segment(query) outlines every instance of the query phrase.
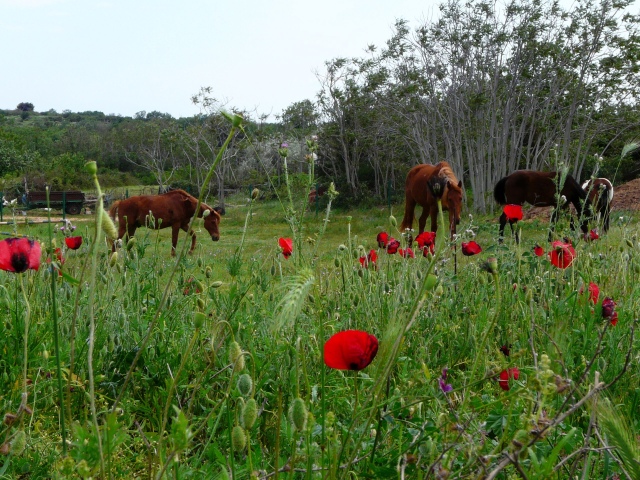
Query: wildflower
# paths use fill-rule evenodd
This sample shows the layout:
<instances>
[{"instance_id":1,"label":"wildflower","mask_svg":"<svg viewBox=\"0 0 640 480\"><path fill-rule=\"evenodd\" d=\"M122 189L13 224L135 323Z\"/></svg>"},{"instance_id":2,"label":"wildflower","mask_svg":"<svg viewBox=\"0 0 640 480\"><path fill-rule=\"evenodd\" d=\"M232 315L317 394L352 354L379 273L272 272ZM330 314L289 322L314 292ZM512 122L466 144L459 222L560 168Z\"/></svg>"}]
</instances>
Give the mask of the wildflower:
<instances>
[{"instance_id":1,"label":"wildflower","mask_svg":"<svg viewBox=\"0 0 640 480\"><path fill-rule=\"evenodd\" d=\"M376 238L379 248L386 248L389 240L389 235L385 232L380 232L377 236L377 238Z\"/></svg>"},{"instance_id":2,"label":"wildflower","mask_svg":"<svg viewBox=\"0 0 640 480\"><path fill-rule=\"evenodd\" d=\"M462 242L461 245L462 253L466 256L472 256L478 254L482 252L482 248L481 247L478 243L474 241L469 241L471 242Z\"/></svg>"},{"instance_id":3,"label":"wildflower","mask_svg":"<svg viewBox=\"0 0 640 480\"><path fill-rule=\"evenodd\" d=\"M507 218L508 222L516 222L523 219L523 215L522 206L513 204L508 204L503 208L503 212Z\"/></svg>"},{"instance_id":4,"label":"wildflower","mask_svg":"<svg viewBox=\"0 0 640 480\"><path fill-rule=\"evenodd\" d=\"M613 301L610 297L605 297L602 303L602 314L603 318L608 319L613 327L618 323L618 313L614 310L617 303Z\"/></svg>"},{"instance_id":5,"label":"wildflower","mask_svg":"<svg viewBox=\"0 0 640 480\"><path fill-rule=\"evenodd\" d=\"M510 349L511 345L505 344L500 347L500 351L507 357L511 356L510 355Z\"/></svg>"},{"instance_id":6,"label":"wildflower","mask_svg":"<svg viewBox=\"0 0 640 480\"><path fill-rule=\"evenodd\" d=\"M589 294L589 299L594 305L597 304L599 298L600 292L598 285L593 282L589 282L588 290ZM582 294L582 289L581 292Z\"/></svg>"},{"instance_id":7,"label":"wildflower","mask_svg":"<svg viewBox=\"0 0 640 480\"><path fill-rule=\"evenodd\" d=\"M24 238L9 238L4 240L0 241L0 269L7 271L18 273L24 272L28 269L38 270L40 265L41 251L40 245L37 241Z\"/></svg>"},{"instance_id":8,"label":"wildflower","mask_svg":"<svg viewBox=\"0 0 640 480\"><path fill-rule=\"evenodd\" d=\"M590 230L589 235L585 234L585 240L594 241L599 239L599 236L597 228Z\"/></svg>"},{"instance_id":9,"label":"wildflower","mask_svg":"<svg viewBox=\"0 0 640 480\"><path fill-rule=\"evenodd\" d=\"M540 257L544 255L544 249L540 246L537 244L536 244L533 250L535 255L539 257Z\"/></svg>"},{"instance_id":10,"label":"wildflower","mask_svg":"<svg viewBox=\"0 0 640 480\"><path fill-rule=\"evenodd\" d=\"M293 248L292 238L281 238L283 237L279 238L279 244L282 250L282 253L286 260L287 259L291 256Z\"/></svg>"},{"instance_id":11,"label":"wildflower","mask_svg":"<svg viewBox=\"0 0 640 480\"><path fill-rule=\"evenodd\" d=\"M436 232L422 232L415 239L420 249L423 250L423 255L426 256L428 250L432 255L435 251L435 246Z\"/></svg>"},{"instance_id":12,"label":"wildflower","mask_svg":"<svg viewBox=\"0 0 640 480\"><path fill-rule=\"evenodd\" d=\"M82 240L82 236L77 236L73 237L65 237L65 242L68 248L73 250L77 250L82 244L83 238Z\"/></svg>"},{"instance_id":13,"label":"wildflower","mask_svg":"<svg viewBox=\"0 0 640 480\"><path fill-rule=\"evenodd\" d=\"M439 384L440 388L443 393L447 393L453 390L453 388L451 384L447 384L446 382L447 374L448 369L446 367L444 368L443 368L441 377L439 379Z\"/></svg>"},{"instance_id":14,"label":"wildflower","mask_svg":"<svg viewBox=\"0 0 640 480\"><path fill-rule=\"evenodd\" d=\"M327 366L331 368L343 370L361 370L370 364L376 356L378 349L378 341L376 337L363 331L355 330L347 330L335 334L324 344L324 361Z\"/></svg>"},{"instance_id":15,"label":"wildflower","mask_svg":"<svg viewBox=\"0 0 640 480\"><path fill-rule=\"evenodd\" d=\"M372 249L371 249L367 256L363 256L359 258L359 260L363 268L368 268L370 264L371 265L376 266L377 258L377 254L376 250Z\"/></svg>"},{"instance_id":16,"label":"wildflower","mask_svg":"<svg viewBox=\"0 0 640 480\"><path fill-rule=\"evenodd\" d=\"M502 389L506 391L510 390L510 379L519 380L519 371L517 367L513 367L504 370L500 373L499 385Z\"/></svg>"},{"instance_id":17,"label":"wildflower","mask_svg":"<svg viewBox=\"0 0 640 480\"><path fill-rule=\"evenodd\" d=\"M410 257L411 258L415 258L415 254L414 253L410 247L406 248L408 249L403 250L401 247L398 251L399 255L403 257L404 258Z\"/></svg>"},{"instance_id":18,"label":"wildflower","mask_svg":"<svg viewBox=\"0 0 640 480\"><path fill-rule=\"evenodd\" d=\"M288 148L289 146L287 142L282 142L279 148L278 147L278 152L280 156L286 159L286 158L288 155Z\"/></svg>"},{"instance_id":19,"label":"wildflower","mask_svg":"<svg viewBox=\"0 0 640 480\"><path fill-rule=\"evenodd\" d=\"M390 254L395 254L400 246L400 242L392 237L393 238L390 238L387 244L387 253Z\"/></svg>"},{"instance_id":20,"label":"wildflower","mask_svg":"<svg viewBox=\"0 0 640 480\"><path fill-rule=\"evenodd\" d=\"M570 242L565 243L561 241L553 241L552 246L553 250L548 254L553 265L559 268L564 269L570 266L574 259L576 255L575 249L573 247Z\"/></svg>"}]
</instances>

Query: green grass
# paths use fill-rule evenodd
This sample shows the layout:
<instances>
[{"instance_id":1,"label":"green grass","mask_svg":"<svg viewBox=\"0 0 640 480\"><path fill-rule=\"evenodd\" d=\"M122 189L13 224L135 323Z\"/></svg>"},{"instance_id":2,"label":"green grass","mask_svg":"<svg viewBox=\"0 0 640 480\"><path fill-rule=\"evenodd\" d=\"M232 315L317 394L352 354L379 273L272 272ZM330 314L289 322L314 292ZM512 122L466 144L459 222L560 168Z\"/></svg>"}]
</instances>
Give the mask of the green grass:
<instances>
[{"instance_id":1,"label":"green grass","mask_svg":"<svg viewBox=\"0 0 640 480\"><path fill-rule=\"evenodd\" d=\"M405 259L379 251L377 269L362 269L357 256L376 248L376 234L383 230L400 240L401 234L391 226L386 207L333 212L322 236L324 212L308 212L292 258L283 259L277 238L293 236L278 202L255 201L242 248L240 244L249 208L244 197L232 198L220 226L221 241L212 243L199 220L197 250L178 261L170 256L170 231L137 230L135 244L121 249L112 261L108 244L99 245L94 302L89 304L90 278L84 268L94 236L92 221L75 223L86 241L79 251L65 251L64 277L56 277L55 298L59 323L62 378L74 388L59 404L52 330L53 316L50 269L44 261L39 271L22 274L0 273L0 309L4 322L0 345L0 405L19 419L3 423L0 439L13 453L0 456L0 475L62 478L99 477L102 467L109 478L214 478L219 475L247 479L252 471L262 478L346 478L353 472L361 478L432 478L450 472L451 478L482 478L495 471L496 478L568 478L588 471L589 478L604 478L622 471L618 462L631 462L635 451L622 428L637 430L640 393L635 356L638 341L630 338L638 313L640 262L636 215L616 213L610 232L593 243L573 238L578 256L570 268L560 271L531 252L536 242L548 249L546 223L521 221L522 241L518 246L510 237L498 245L495 216L463 216L456 253L442 239L435 258ZM358 373L327 369L322 362L323 345L332 333L348 329L361 329L377 336L381 347L373 363ZM99 436L91 422L87 340L91 310L96 324L94 362L95 400L100 426ZM28 346L28 412L20 410L26 306L30 306ZM605 432L597 431L598 397L606 396L625 420L608 421ZM17 223L14 231L48 244L48 226ZM299 397L309 415L303 429L297 431L288 412ZM615 328L601 315L602 297L614 298L620 318ZM458 244L471 238L470 229L484 251L476 257L463 257ZM516 366L521 374L506 392L499 388L498 373ZM245 405L254 397L259 413L252 428L243 428ZM602 291L599 304L591 305L580 289L595 281ZM69 448L62 454L60 408L65 410ZM241 374L251 376L253 389L242 394L236 385ZM453 392L443 394L437 381L444 367ZM492 275L483 270L488 257L497 258L498 272ZM609 443L625 447L622 457L604 452ZM613 383L602 392L593 390L597 374L600 381ZM564 218L558 226L558 236L572 235ZM69 377L71 345L75 347L73 377ZM243 353L243 362L232 353L234 340ZM234 428L245 433L245 446L235 437ZM123 387L133 360L139 352L139 360ZM501 345L511 345L509 358L500 352ZM56 232L55 245L63 245L62 233ZM392 208L400 221L401 204ZM634 363L625 367L628 353ZM24 431L25 449L19 448Z\"/></svg>"}]
</instances>

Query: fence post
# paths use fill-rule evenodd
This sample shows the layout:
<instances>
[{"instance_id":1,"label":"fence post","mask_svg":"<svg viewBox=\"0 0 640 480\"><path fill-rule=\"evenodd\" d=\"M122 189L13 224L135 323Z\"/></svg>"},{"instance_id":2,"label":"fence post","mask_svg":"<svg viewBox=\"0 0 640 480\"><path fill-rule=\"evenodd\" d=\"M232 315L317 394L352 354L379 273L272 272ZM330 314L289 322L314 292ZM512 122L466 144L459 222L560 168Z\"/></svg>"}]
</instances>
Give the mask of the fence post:
<instances>
[{"instance_id":1,"label":"fence post","mask_svg":"<svg viewBox=\"0 0 640 480\"><path fill-rule=\"evenodd\" d=\"M66 191L63 191L62 194L62 204L63 216L63 220L66 220ZM50 209L50 203L48 206L49 206Z\"/></svg>"},{"instance_id":2,"label":"fence post","mask_svg":"<svg viewBox=\"0 0 640 480\"><path fill-rule=\"evenodd\" d=\"M253 188L253 184L249 184L249 197L251 200L252 196Z\"/></svg>"},{"instance_id":3,"label":"fence post","mask_svg":"<svg viewBox=\"0 0 640 480\"><path fill-rule=\"evenodd\" d=\"M3 217L4 201L4 192L0 192L0 221L3 221Z\"/></svg>"}]
</instances>

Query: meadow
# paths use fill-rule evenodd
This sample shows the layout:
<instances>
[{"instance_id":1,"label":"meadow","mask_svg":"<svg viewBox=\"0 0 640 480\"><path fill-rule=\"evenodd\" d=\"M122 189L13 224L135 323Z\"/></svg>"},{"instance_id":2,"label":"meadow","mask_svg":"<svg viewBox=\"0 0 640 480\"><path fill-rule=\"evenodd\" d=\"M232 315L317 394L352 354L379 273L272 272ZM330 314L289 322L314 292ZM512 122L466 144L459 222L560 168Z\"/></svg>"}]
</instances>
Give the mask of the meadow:
<instances>
[{"instance_id":1,"label":"meadow","mask_svg":"<svg viewBox=\"0 0 640 480\"><path fill-rule=\"evenodd\" d=\"M615 212L609 233L589 242L570 230L566 217L559 222L555 235L572 243L571 264L561 269L551 262L554 249L547 241L548 225L540 221L519 222L520 244L510 236L499 244L497 216L464 213L453 243L439 230L432 253L424 253L412 243L415 259L378 245L378 233L387 232L406 252L408 236L397 229L403 206L332 211L329 194L319 215L308 208L306 195L268 201L259 193L232 198L220 225L221 241L213 243L198 220L193 224L199 240L194 254L186 255L186 235L181 233L178 257L170 256L170 231L141 229L112 255L103 230L85 216L72 217L73 230L54 225L27 225L20 217L3 232L39 240L43 255L39 270L0 273L0 309L4 323L0 343L0 402L4 417L0 439L0 478L499 478L640 478L640 450L636 436L640 396L636 335L639 301L640 248L637 216L630 212ZM324 344L336 333L356 330L369 335L336 337L341 344L327 349ZM462 254L462 243L474 240L483 252L470 256ZM64 243L67 236L82 236L82 245L74 251ZM376 336L377 352L360 348ZM291 238L291 255L283 245L280 238ZM0 264L7 251L0 246Z\"/></svg>"}]
</instances>

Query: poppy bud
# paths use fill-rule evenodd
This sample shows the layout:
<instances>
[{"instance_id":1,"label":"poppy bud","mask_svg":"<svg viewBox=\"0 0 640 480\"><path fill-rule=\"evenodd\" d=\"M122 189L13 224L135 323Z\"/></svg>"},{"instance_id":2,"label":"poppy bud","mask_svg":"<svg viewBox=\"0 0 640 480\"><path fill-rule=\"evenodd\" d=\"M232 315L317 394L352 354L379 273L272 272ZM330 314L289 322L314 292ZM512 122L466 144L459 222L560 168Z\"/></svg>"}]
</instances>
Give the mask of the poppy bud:
<instances>
[{"instance_id":1,"label":"poppy bud","mask_svg":"<svg viewBox=\"0 0 640 480\"><path fill-rule=\"evenodd\" d=\"M97 163L94 161L89 161L84 166L87 173L91 175L97 175Z\"/></svg>"},{"instance_id":2,"label":"poppy bud","mask_svg":"<svg viewBox=\"0 0 640 480\"><path fill-rule=\"evenodd\" d=\"M110 257L109 263L112 268L115 264L116 264L118 259L118 255L117 252L113 252Z\"/></svg>"},{"instance_id":3,"label":"poppy bud","mask_svg":"<svg viewBox=\"0 0 640 480\"><path fill-rule=\"evenodd\" d=\"M26 445L26 434L23 429L16 432L14 437L10 443L10 454L13 456L20 456L25 449Z\"/></svg>"},{"instance_id":4,"label":"poppy bud","mask_svg":"<svg viewBox=\"0 0 640 480\"><path fill-rule=\"evenodd\" d=\"M115 225L113 221L110 216L105 213L102 216L102 228L106 236L114 241L118 237L118 233Z\"/></svg>"},{"instance_id":5,"label":"poppy bud","mask_svg":"<svg viewBox=\"0 0 640 480\"><path fill-rule=\"evenodd\" d=\"M229 360L232 365L234 365L234 370L235 372L243 370L245 366L245 362L240 345L234 340L229 347Z\"/></svg>"},{"instance_id":6,"label":"poppy bud","mask_svg":"<svg viewBox=\"0 0 640 480\"><path fill-rule=\"evenodd\" d=\"M222 286L223 284L223 282L221 281L216 281L211 284L212 289L213 288L216 289Z\"/></svg>"},{"instance_id":7,"label":"poppy bud","mask_svg":"<svg viewBox=\"0 0 640 480\"><path fill-rule=\"evenodd\" d=\"M207 266L205 269L205 274L206 278L211 278L212 274L212 270L210 266Z\"/></svg>"},{"instance_id":8,"label":"poppy bud","mask_svg":"<svg viewBox=\"0 0 640 480\"><path fill-rule=\"evenodd\" d=\"M290 420L298 431L304 430L307 421L308 415L307 409L305 404L303 400L298 397L293 402L290 408L289 415Z\"/></svg>"},{"instance_id":9,"label":"poppy bud","mask_svg":"<svg viewBox=\"0 0 640 480\"><path fill-rule=\"evenodd\" d=\"M237 387L241 394L245 396L249 396L251 394L253 387L252 377L248 374L242 374L239 378L237 383Z\"/></svg>"},{"instance_id":10,"label":"poppy bud","mask_svg":"<svg viewBox=\"0 0 640 480\"><path fill-rule=\"evenodd\" d=\"M394 215L390 215L389 219L390 223L393 227L396 227L397 225L397 220Z\"/></svg>"},{"instance_id":11,"label":"poppy bud","mask_svg":"<svg viewBox=\"0 0 640 480\"><path fill-rule=\"evenodd\" d=\"M517 448L521 448L529 442L530 438L530 437L529 433L525 430L520 429L516 432L513 439L512 440L513 445Z\"/></svg>"},{"instance_id":12,"label":"poppy bud","mask_svg":"<svg viewBox=\"0 0 640 480\"><path fill-rule=\"evenodd\" d=\"M201 298L197 298L196 302L197 306L200 310L204 310L205 306L205 301Z\"/></svg>"},{"instance_id":13,"label":"poppy bud","mask_svg":"<svg viewBox=\"0 0 640 480\"><path fill-rule=\"evenodd\" d=\"M135 246L137 241L136 238L137 237L132 237L130 238L129 238L126 245L126 249L129 251Z\"/></svg>"},{"instance_id":14,"label":"poppy bud","mask_svg":"<svg viewBox=\"0 0 640 480\"><path fill-rule=\"evenodd\" d=\"M202 218L204 219L208 217L211 213L211 210L207 210L209 209L202 211Z\"/></svg>"},{"instance_id":15,"label":"poppy bud","mask_svg":"<svg viewBox=\"0 0 640 480\"><path fill-rule=\"evenodd\" d=\"M631 248L634 248L634 244L633 243L630 239L626 239L626 241L627 245Z\"/></svg>"},{"instance_id":16,"label":"poppy bud","mask_svg":"<svg viewBox=\"0 0 640 480\"><path fill-rule=\"evenodd\" d=\"M340 259L336 257L334 260L335 267L338 268L340 267L341 263Z\"/></svg>"},{"instance_id":17,"label":"poppy bud","mask_svg":"<svg viewBox=\"0 0 640 480\"><path fill-rule=\"evenodd\" d=\"M6 413L4 416L3 423L8 426L11 426L17 419L18 418L15 414L11 413Z\"/></svg>"},{"instance_id":18,"label":"poppy bud","mask_svg":"<svg viewBox=\"0 0 640 480\"><path fill-rule=\"evenodd\" d=\"M43 354L43 357L46 361L49 357L49 352L46 350L44 350L42 356Z\"/></svg>"},{"instance_id":19,"label":"poppy bud","mask_svg":"<svg viewBox=\"0 0 640 480\"><path fill-rule=\"evenodd\" d=\"M247 402L242 411L241 415L241 419L245 429L249 430L254 424L257 418L257 404L255 399L251 398Z\"/></svg>"},{"instance_id":20,"label":"poppy bud","mask_svg":"<svg viewBox=\"0 0 640 480\"><path fill-rule=\"evenodd\" d=\"M260 193L260 190L258 188L254 188L251 193L251 197L253 201L254 200L257 199Z\"/></svg>"},{"instance_id":21,"label":"poppy bud","mask_svg":"<svg viewBox=\"0 0 640 480\"><path fill-rule=\"evenodd\" d=\"M232 431L232 447L235 452L241 452L245 450L246 444L246 436L243 428L236 424Z\"/></svg>"},{"instance_id":22,"label":"poppy bud","mask_svg":"<svg viewBox=\"0 0 640 480\"><path fill-rule=\"evenodd\" d=\"M127 318L125 313L120 313L119 318L119 325L122 329L125 326Z\"/></svg>"},{"instance_id":23,"label":"poppy bud","mask_svg":"<svg viewBox=\"0 0 640 480\"><path fill-rule=\"evenodd\" d=\"M206 319L206 316L201 312L196 312L194 315L194 325L196 329L200 330L203 326Z\"/></svg>"},{"instance_id":24,"label":"poppy bud","mask_svg":"<svg viewBox=\"0 0 640 480\"><path fill-rule=\"evenodd\" d=\"M198 257L196 262L198 267L201 268L202 268L203 264L202 258L200 257Z\"/></svg>"},{"instance_id":25,"label":"poppy bud","mask_svg":"<svg viewBox=\"0 0 640 480\"><path fill-rule=\"evenodd\" d=\"M436 288L434 292L435 295L439 297L444 293L444 289L442 285L443 284L439 284Z\"/></svg>"}]
</instances>

